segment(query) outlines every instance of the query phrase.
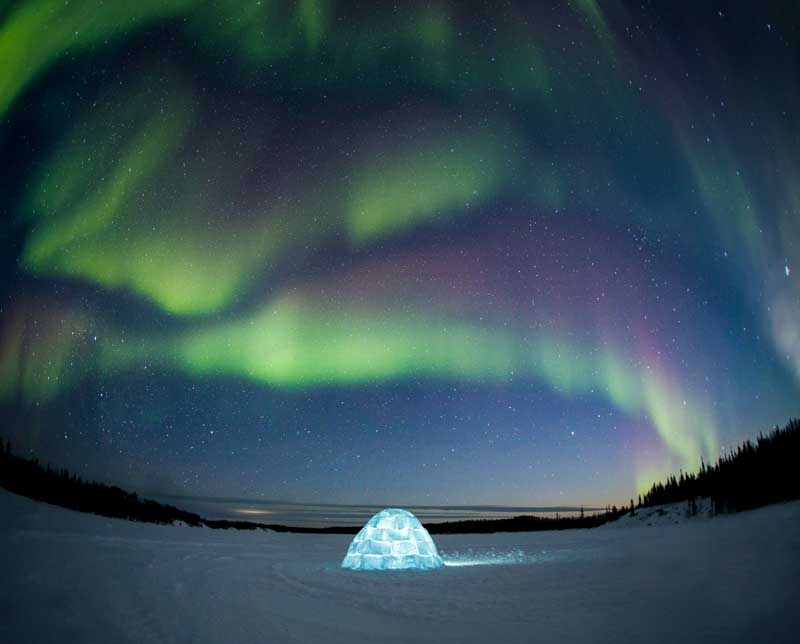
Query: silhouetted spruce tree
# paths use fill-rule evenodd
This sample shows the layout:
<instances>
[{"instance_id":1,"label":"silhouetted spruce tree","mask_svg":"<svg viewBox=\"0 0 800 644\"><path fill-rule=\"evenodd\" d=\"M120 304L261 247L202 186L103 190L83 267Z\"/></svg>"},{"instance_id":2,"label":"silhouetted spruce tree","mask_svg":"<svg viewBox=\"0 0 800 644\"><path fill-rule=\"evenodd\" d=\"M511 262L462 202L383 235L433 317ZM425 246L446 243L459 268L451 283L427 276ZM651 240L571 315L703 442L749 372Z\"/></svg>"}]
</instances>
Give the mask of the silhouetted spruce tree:
<instances>
[{"instance_id":1,"label":"silhouetted spruce tree","mask_svg":"<svg viewBox=\"0 0 800 644\"><path fill-rule=\"evenodd\" d=\"M800 421L793 419L782 429L777 427L766 436L760 434L754 443L748 440L735 449L720 456L715 464L708 465L702 457L698 473L685 473L681 470L679 480L674 475L667 478L665 483L656 482L643 497L641 505L648 506L687 501L690 514L697 514L696 497L710 497L713 513L737 511L776 502L800 498L800 477L795 475L796 464L800 458Z\"/></svg>"},{"instance_id":2,"label":"silhouetted spruce tree","mask_svg":"<svg viewBox=\"0 0 800 644\"><path fill-rule=\"evenodd\" d=\"M147 522L166 523L179 520L191 525L201 525L201 518L197 515L151 501L142 501L138 497L117 487L84 481L78 476L63 469L56 470L49 464L43 467L37 458L30 460L15 456L11 451L10 444L6 442L6 448L0 451L0 486L19 494L64 507L111 517L126 518Z\"/></svg>"}]
</instances>

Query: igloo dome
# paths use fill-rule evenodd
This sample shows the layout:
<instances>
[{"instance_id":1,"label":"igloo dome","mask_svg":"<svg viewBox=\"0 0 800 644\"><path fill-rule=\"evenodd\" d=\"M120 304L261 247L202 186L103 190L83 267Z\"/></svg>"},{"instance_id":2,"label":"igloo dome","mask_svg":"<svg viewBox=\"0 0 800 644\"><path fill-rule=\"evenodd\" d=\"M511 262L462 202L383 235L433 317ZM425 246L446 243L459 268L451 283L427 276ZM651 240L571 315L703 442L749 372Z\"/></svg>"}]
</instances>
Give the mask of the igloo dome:
<instances>
[{"instance_id":1,"label":"igloo dome","mask_svg":"<svg viewBox=\"0 0 800 644\"><path fill-rule=\"evenodd\" d=\"M406 510L389 508L375 514L354 538L342 563L342 567L357 570L433 569L444 565L428 532L414 515Z\"/></svg>"}]
</instances>

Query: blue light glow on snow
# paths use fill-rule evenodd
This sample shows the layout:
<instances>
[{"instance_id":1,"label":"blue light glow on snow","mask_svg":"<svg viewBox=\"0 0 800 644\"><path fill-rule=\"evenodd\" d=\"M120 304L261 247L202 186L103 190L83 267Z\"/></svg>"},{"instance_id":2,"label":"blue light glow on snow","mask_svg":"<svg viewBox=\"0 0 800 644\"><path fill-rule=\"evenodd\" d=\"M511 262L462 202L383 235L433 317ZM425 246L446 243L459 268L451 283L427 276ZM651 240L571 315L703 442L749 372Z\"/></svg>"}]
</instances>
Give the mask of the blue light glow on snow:
<instances>
[{"instance_id":1,"label":"blue light glow on snow","mask_svg":"<svg viewBox=\"0 0 800 644\"><path fill-rule=\"evenodd\" d=\"M444 565L428 532L413 514L405 510L392 508L384 510L374 515L354 538L342 563L342 567L357 570L381 570L434 569Z\"/></svg>"},{"instance_id":2,"label":"blue light glow on snow","mask_svg":"<svg viewBox=\"0 0 800 644\"><path fill-rule=\"evenodd\" d=\"M527 564L539 562L547 559L547 557L528 554L518 549L510 551L499 551L492 549L485 551L473 551L472 549L462 552L455 552L449 553L444 560L444 565L448 567L459 567L493 565L504 565Z\"/></svg>"}]
</instances>

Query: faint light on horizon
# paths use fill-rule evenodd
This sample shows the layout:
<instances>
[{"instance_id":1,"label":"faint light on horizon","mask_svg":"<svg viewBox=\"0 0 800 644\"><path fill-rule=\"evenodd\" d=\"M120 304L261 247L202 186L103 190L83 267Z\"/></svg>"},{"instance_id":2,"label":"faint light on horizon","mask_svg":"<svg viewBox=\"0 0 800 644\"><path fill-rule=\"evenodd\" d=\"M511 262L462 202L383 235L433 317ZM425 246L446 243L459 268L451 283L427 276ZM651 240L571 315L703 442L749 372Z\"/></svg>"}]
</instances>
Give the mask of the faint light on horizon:
<instances>
[{"instance_id":1,"label":"faint light on horizon","mask_svg":"<svg viewBox=\"0 0 800 644\"><path fill-rule=\"evenodd\" d=\"M231 508L230 512L237 514L248 515L248 516L259 515L266 515L273 514L273 511L268 509L262 509L240 508Z\"/></svg>"}]
</instances>

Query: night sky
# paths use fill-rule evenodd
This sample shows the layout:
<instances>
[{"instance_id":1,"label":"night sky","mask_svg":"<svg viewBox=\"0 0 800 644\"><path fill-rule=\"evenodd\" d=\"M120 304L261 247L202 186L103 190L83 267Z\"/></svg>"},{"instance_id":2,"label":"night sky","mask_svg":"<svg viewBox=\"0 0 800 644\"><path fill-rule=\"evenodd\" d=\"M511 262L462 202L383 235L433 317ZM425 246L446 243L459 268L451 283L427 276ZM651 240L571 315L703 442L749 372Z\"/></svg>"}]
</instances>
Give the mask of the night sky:
<instances>
[{"instance_id":1,"label":"night sky","mask_svg":"<svg viewBox=\"0 0 800 644\"><path fill-rule=\"evenodd\" d=\"M800 413L800 7L794 2L428 2L424 3L206 0L33 0L0 5L0 417L16 451L143 493L259 498L312 503L564 505L622 503L665 474L690 469Z\"/></svg>"}]
</instances>

